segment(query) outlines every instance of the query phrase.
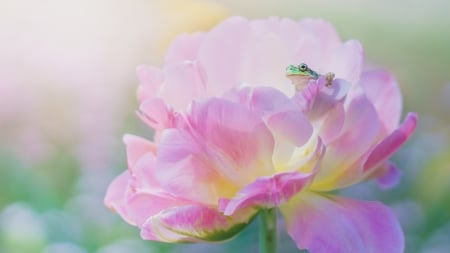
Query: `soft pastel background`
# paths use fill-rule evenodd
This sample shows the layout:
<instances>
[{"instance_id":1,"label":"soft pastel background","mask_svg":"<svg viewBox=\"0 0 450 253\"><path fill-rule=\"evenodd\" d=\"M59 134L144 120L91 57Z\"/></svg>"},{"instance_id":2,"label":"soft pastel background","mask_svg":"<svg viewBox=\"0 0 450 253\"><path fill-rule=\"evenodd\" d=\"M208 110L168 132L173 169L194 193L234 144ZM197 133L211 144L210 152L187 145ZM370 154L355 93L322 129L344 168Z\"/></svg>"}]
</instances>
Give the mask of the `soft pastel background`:
<instances>
[{"instance_id":1,"label":"soft pastel background","mask_svg":"<svg viewBox=\"0 0 450 253\"><path fill-rule=\"evenodd\" d=\"M405 111L418 111L420 118L419 127L415 135L394 158L404 175L398 187L390 190L380 190L371 182L348 189L343 193L365 199L380 199L394 209L406 233L407 253L450 253L450 83L450 2L446 0L423 1L419 0L378 1L332 0L243 1L233 0L216 1L88 0L73 1L67 0L0 0L0 253L64 253L227 252L238 248L242 252L257 252L256 223L249 227L236 240L223 244L170 245L139 240L138 230L130 226L104 207L102 202L105 190L112 178L125 168L125 154L121 137L126 131L151 138L151 134L133 113L137 106L135 95L137 84L135 69L138 64L160 64L165 47L178 33L206 30L229 15L241 15L251 18L273 16L300 17L322 17L333 23L343 39L356 38L362 42L369 63L389 69L397 76L403 93ZM298 252L284 231L280 229L280 252Z\"/></svg>"}]
</instances>

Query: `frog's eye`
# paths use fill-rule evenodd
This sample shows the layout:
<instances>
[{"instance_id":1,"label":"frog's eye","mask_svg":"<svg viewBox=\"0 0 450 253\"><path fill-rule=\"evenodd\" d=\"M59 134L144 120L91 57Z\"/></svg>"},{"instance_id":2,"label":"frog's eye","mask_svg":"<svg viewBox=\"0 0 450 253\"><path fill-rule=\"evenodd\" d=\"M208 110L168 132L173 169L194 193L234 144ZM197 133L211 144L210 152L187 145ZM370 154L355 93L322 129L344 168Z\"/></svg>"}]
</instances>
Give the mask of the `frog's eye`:
<instances>
[{"instance_id":1,"label":"frog's eye","mask_svg":"<svg viewBox=\"0 0 450 253\"><path fill-rule=\"evenodd\" d=\"M308 68L307 64L303 63L302 63L297 67L302 71L306 71Z\"/></svg>"}]
</instances>

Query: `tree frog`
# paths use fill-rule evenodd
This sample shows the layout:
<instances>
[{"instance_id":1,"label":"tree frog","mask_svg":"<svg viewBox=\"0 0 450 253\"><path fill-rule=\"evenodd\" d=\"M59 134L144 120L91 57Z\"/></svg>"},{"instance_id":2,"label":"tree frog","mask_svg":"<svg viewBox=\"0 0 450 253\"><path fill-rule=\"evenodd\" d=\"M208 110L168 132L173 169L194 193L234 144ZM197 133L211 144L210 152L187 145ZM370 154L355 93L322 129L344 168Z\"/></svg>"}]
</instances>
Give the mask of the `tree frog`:
<instances>
[{"instance_id":1,"label":"tree frog","mask_svg":"<svg viewBox=\"0 0 450 253\"><path fill-rule=\"evenodd\" d=\"M308 67L308 65L304 63L300 63L300 64L296 66L294 65L289 65L286 69L286 75L292 82L295 86L296 91L301 91L308 83L311 79L315 80L319 79L321 75L316 72ZM326 82L325 86L330 87L335 76L335 74L331 72L329 72L322 76L325 76Z\"/></svg>"}]
</instances>

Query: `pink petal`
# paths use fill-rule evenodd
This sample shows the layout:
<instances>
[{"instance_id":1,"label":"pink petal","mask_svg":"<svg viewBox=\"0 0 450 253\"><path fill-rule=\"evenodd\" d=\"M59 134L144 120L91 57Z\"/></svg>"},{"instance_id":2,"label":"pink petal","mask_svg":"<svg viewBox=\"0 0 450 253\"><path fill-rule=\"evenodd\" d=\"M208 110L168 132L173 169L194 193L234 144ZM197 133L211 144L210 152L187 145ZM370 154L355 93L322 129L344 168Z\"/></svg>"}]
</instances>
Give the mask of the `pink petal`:
<instances>
[{"instance_id":1,"label":"pink petal","mask_svg":"<svg viewBox=\"0 0 450 253\"><path fill-rule=\"evenodd\" d=\"M239 85L242 80L239 78L241 73L242 56L246 54L249 44L249 36L250 32L249 21L245 19L237 17L233 17L226 20L211 30L206 36L199 51L199 59L207 74L206 78L208 85L208 94L212 96L216 95L220 95L234 86Z\"/></svg>"},{"instance_id":2,"label":"pink petal","mask_svg":"<svg viewBox=\"0 0 450 253\"><path fill-rule=\"evenodd\" d=\"M231 215L239 210L251 207L262 208L270 208L278 206L288 200L294 195L303 189L304 186L308 183L311 178L311 174L305 174L297 172L289 172L287 173L282 173L267 177L262 177L257 179L239 191L235 197L229 200L225 199L221 199L219 203L219 210L223 212L226 215Z\"/></svg>"},{"instance_id":3,"label":"pink petal","mask_svg":"<svg viewBox=\"0 0 450 253\"><path fill-rule=\"evenodd\" d=\"M271 87L260 86L256 87L250 87L246 86L244 87L238 87L227 92L223 97L224 98L235 103L244 105L253 112L257 113L260 117L264 117L272 114L279 111L286 110L293 110L298 109L294 103L283 93L279 90Z\"/></svg>"},{"instance_id":4,"label":"pink petal","mask_svg":"<svg viewBox=\"0 0 450 253\"><path fill-rule=\"evenodd\" d=\"M203 203L216 203L219 197L232 197L237 190L239 185L244 185L259 176L273 174L272 161L272 155L274 143L272 135L263 122L258 116L241 105L218 99L210 99L202 102L197 102L192 105L187 121L185 129L168 129L161 134L158 152L158 178L169 191Z\"/></svg>"},{"instance_id":5,"label":"pink petal","mask_svg":"<svg viewBox=\"0 0 450 253\"><path fill-rule=\"evenodd\" d=\"M317 83L320 88L314 101L313 106L307 115L312 119L320 117L336 106L336 104L341 103L345 98L351 86L348 82L342 79L335 79L332 83L330 87L326 87L325 84L326 81L324 76L319 78Z\"/></svg>"},{"instance_id":6,"label":"pink petal","mask_svg":"<svg viewBox=\"0 0 450 253\"><path fill-rule=\"evenodd\" d=\"M282 213L285 218L288 232L299 248L308 250L312 253L344 253L353 252L376 253L402 253L404 249L404 237L400 226L394 214L385 206L377 202L359 201L343 198L334 197L308 192L302 192L281 208Z\"/></svg>"},{"instance_id":7,"label":"pink petal","mask_svg":"<svg viewBox=\"0 0 450 253\"><path fill-rule=\"evenodd\" d=\"M124 171L124 172L115 178L109 185L105 196L104 203L107 207L113 210L119 214L124 220L131 224L135 224L128 218L128 216L125 204L125 194L128 187L128 183L130 178L130 175L128 171Z\"/></svg>"},{"instance_id":8,"label":"pink petal","mask_svg":"<svg viewBox=\"0 0 450 253\"><path fill-rule=\"evenodd\" d=\"M334 27L329 23L320 19L302 19L299 24L298 28L291 32L296 33L297 31L300 35L298 41L291 41L292 45L291 47L293 56L297 64L301 62L307 63L312 69L316 70L320 73L324 73L331 70L325 69L323 62L328 61L330 56L341 43L341 41Z\"/></svg>"},{"instance_id":9,"label":"pink petal","mask_svg":"<svg viewBox=\"0 0 450 253\"><path fill-rule=\"evenodd\" d=\"M387 189L393 187L398 184L402 175L402 172L393 164L389 162L383 167L385 167L383 172L377 179L378 186L383 189Z\"/></svg>"},{"instance_id":10,"label":"pink petal","mask_svg":"<svg viewBox=\"0 0 450 253\"><path fill-rule=\"evenodd\" d=\"M227 193L228 189L236 190L236 187L216 170L217 165L209 158L207 153L202 148L195 139L187 133L178 129L169 129L162 132L160 139L157 163L157 172L156 176L162 187L167 191L179 196L183 196L188 199L202 203L208 203L212 205L217 203L219 196L228 195L233 193Z\"/></svg>"},{"instance_id":11,"label":"pink petal","mask_svg":"<svg viewBox=\"0 0 450 253\"><path fill-rule=\"evenodd\" d=\"M379 133L380 127L376 112L368 99L360 91L352 94L347 105L345 120L340 136L327 146L327 152L323 159L321 168L316 177L314 184L318 187L333 187L340 181L347 181L345 177L353 178L358 171L354 171L346 173L343 171L350 171L352 165L359 161L363 155L367 153L372 146L374 145Z\"/></svg>"},{"instance_id":12,"label":"pink petal","mask_svg":"<svg viewBox=\"0 0 450 253\"><path fill-rule=\"evenodd\" d=\"M174 125L175 114L172 110L168 108L166 104L162 99L158 98L148 99L142 102L139 109L138 114L142 121L151 127L156 130L160 130L171 127Z\"/></svg>"},{"instance_id":13,"label":"pink petal","mask_svg":"<svg viewBox=\"0 0 450 253\"><path fill-rule=\"evenodd\" d=\"M162 71L158 68L149 66L139 66L137 70L137 74L140 84L138 91L138 97L141 102L147 99L153 98L157 96L159 89L163 82L164 78Z\"/></svg>"},{"instance_id":14,"label":"pink petal","mask_svg":"<svg viewBox=\"0 0 450 253\"><path fill-rule=\"evenodd\" d=\"M192 34L185 34L179 35L169 47L165 55L165 64L169 64L186 61L193 61L197 60L198 56L198 51L200 47L202 42L206 35L205 33L196 33Z\"/></svg>"},{"instance_id":15,"label":"pink petal","mask_svg":"<svg viewBox=\"0 0 450 253\"><path fill-rule=\"evenodd\" d=\"M342 104L337 104L331 109L330 109L317 127L319 130L319 135L323 141L326 146L333 142L337 138L341 132L345 121L345 112Z\"/></svg>"},{"instance_id":16,"label":"pink petal","mask_svg":"<svg viewBox=\"0 0 450 253\"><path fill-rule=\"evenodd\" d=\"M367 97L373 103L378 115L384 126L387 133L393 132L399 123L402 110L402 99L400 90L394 77L386 71L377 70L363 73L360 83L364 90Z\"/></svg>"},{"instance_id":17,"label":"pink petal","mask_svg":"<svg viewBox=\"0 0 450 253\"><path fill-rule=\"evenodd\" d=\"M126 146L127 154L128 167L133 167L140 158L144 155L148 153L152 153L155 154L156 152L156 145L153 143L143 138L136 136L128 134L126 134L123 138L123 140Z\"/></svg>"},{"instance_id":18,"label":"pink petal","mask_svg":"<svg viewBox=\"0 0 450 253\"><path fill-rule=\"evenodd\" d=\"M209 99L209 100L193 104L191 108L191 114L189 121L193 132L200 137L199 143L208 153L210 159L214 160L221 174L227 175L231 180L238 180L245 184L251 181L258 176L272 174L273 170L271 157L273 152L274 142L272 134L264 123L263 119L243 105L219 99Z\"/></svg>"},{"instance_id":19,"label":"pink petal","mask_svg":"<svg viewBox=\"0 0 450 253\"><path fill-rule=\"evenodd\" d=\"M206 91L205 82L205 75L202 68L198 62L192 61L185 61L176 63L169 65L164 68L164 73L165 79L159 90L158 96L162 98L165 102L176 110L181 110L186 109L188 105L192 102L192 100L198 97L204 96Z\"/></svg>"},{"instance_id":20,"label":"pink petal","mask_svg":"<svg viewBox=\"0 0 450 253\"><path fill-rule=\"evenodd\" d=\"M216 209L205 206L197 205L190 205L168 209L150 218L143 226L141 232L141 236L143 239L163 241L164 242L197 242L206 241L210 242L227 240L238 234L252 219L256 214L256 210L246 210L236 213L232 216L225 216Z\"/></svg>"},{"instance_id":21,"label":"pink petal","mask_svg":"<svg viewBox=\"0 0 450 253\"><path fill-rule=\"evenodd\" d=\"M364 165L364 169L365 171L369 170L373 168L377 165L390 157L394 152L400 148L403 143L407 141L414 131L416 127L417 123L417 114L413 113L408 113L405 120L398 129L397 129L378 144L368 157Z\"/></svg>"},{"instance_id":22,"label":"pink petal","mask_svg":"<svg viewBox=\"0 0 450 253\"><path fill-rule=\"evenodd\" d=\"M138 191L139 192L130 192L128 193L125 201L125 205L127 217L131 224L141 227L147 220L160 212L170 208L174 208L192 203L182 199L176 198L166 193Z\"/></svg>"},{"instance_id":23,"label":"pink petal","mask_svg":"<svg viewBox=\"0 0 450 253\"><path fill-rule=\"evenodd\" d=\"M304 145L311 137L313 132L313 128L309 122L300 111L284 111L271 115L267 120L267 125L276 136L282 139L281 141L290 143L298 147Z\"/></svg>"},{"instance_id":24,"label":"pink petal","mask_svg":"<svg viewBox=\"0 0 450 253\"><path fill-rule=\"evenodd\" d=\"M135 166L124 172L113 181L109 187L105 199L105 204L116 211L129 223L136 226L140 226L150 217L168 208L190 204L190 202L163 191L155 180L155 156L151 153L145 153L135 164ZM127 142L134 142L138 141L136 137L127 136Z\"/></svg>"},{"instance_id":25,"label":"pink petal","mask_svg":"<svg viewBox=\"0 0 450 253\"><path fill-rule=\"evenodd\" d=\"M350 84L355 85L359 82L364 62L364 54L363 49L361 45L358 41L354 40L349 40L336 49L327 68L327 72L332 72L336 74L336 78L340 78L345 80L349 82Z\"/></svg>"}]
</instances>

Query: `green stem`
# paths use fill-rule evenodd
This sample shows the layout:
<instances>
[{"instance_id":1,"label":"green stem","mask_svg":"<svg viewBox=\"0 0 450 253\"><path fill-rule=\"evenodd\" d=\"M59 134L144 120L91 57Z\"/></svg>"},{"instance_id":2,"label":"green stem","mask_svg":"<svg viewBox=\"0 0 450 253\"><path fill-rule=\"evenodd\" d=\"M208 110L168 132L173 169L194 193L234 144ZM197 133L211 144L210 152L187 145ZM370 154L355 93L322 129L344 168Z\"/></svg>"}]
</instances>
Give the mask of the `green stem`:
<instances>
[{"instance_id":1,"label":"green stem","mask_svg":"<svg viewBox=\"0 0 450 253\"><path fill-rule=\"evenodd\" d=\"M277 237L277 219L276 208L270 209L264 209L260 211L260 230L259 234L260 238L259 237L260 243L260 253L276 253Z\"/></svg>"}]
</instances>

